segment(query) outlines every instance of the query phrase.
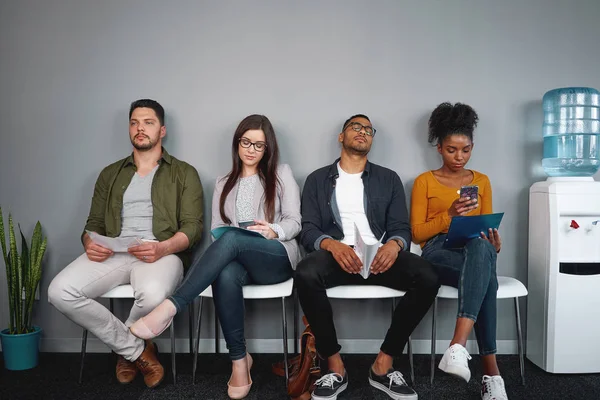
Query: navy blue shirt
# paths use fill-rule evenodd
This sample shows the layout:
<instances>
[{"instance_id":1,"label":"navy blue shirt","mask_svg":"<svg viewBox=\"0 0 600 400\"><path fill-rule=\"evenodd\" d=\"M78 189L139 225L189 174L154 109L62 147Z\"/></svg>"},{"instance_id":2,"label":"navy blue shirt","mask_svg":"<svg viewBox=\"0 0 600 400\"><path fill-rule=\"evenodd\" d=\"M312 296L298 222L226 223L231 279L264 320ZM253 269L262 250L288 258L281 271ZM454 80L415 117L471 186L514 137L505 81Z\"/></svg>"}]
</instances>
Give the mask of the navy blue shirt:
<instances>
[{"instance_id":1,"label":"navy blue shirt","mask_svg":"<svg viewBox=\"0 0 600 400\"><path fill-rule=\"evenodd\" d=\"M381 237L385 232L384 243L393 239L399 239L403 244L403 249L408 249L411 242L411 231L404 190L401 180L397 173L389 169L367 161L362 177L364 188L364 201L365 214L374 237ZM308 253L319 249L321 243L326 237L341 241L344 236L341 219L335 196L336 181L339 176L337 166L339 158L333 164L319 169L310 174L307 178L303 189L301 209L302 217L302 230L300 234L300 242Z\"/></svg>"}]
</instances>

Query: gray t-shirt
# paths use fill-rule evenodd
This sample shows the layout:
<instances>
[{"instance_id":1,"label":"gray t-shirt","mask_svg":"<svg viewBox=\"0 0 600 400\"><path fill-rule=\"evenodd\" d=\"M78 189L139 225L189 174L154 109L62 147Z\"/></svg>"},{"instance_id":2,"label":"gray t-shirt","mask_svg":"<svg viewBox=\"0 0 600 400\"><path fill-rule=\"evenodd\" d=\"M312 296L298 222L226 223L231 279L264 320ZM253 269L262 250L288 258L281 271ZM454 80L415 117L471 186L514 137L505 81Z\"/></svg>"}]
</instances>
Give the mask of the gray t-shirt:
<instances>
[{"instance_id":1,"label":"gray t-shirt","mask_svg":"<svg viewBox=\"0 0 600 400\"><path fill-rule=\"evenodd\" d=\"M122 228L120 237L136 237L147 240L157 240L152 231L153 207L151 197L152 182L158 168L158 164L150 173L143 177L136 173L134 175L124 194L123 200L122 217Z\"/></svg>"}]
</instances>

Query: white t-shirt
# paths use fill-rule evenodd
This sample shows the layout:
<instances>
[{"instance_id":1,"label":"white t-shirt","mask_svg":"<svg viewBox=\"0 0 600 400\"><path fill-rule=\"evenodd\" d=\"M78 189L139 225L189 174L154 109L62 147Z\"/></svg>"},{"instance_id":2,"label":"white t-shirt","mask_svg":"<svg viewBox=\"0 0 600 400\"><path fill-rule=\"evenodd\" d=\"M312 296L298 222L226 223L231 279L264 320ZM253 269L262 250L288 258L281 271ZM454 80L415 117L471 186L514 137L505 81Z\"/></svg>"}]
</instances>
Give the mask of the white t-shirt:
<instances>
[{"instance_id":1,"label":"white t-shirt","mask_svg":"<svg viewBox=\"0 0 600 400\"><path fill-rule=\"evenodd\" d=\"M363 239L366 244L374 244L378 241L372 232L365 214L364 203L364 185L361 177L363 173L349 174L342 170L338 162L337 166L339 173L335 186L336 200L342 223L344 238L341 242L348 245L355 245L354 229L355 222Z\"/></svg>"}]
</instances>

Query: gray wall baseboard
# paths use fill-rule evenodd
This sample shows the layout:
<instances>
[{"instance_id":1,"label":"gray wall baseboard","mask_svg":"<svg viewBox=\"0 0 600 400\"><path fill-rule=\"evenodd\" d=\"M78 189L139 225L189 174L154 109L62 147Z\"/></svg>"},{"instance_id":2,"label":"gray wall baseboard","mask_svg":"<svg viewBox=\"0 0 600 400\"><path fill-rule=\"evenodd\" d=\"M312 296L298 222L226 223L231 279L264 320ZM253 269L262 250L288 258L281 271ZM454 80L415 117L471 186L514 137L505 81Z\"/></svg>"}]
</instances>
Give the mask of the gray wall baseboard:
<instances>
[{"instance_id":1,"label":"gray wall baseboard","mask_svg":"<svg viewBox=\"0 0 600 400\"><path fill-rule=\"evenodd\" d=\"M338 340L342 348L341 352L347 354L377 354L381 345L381 340L363 339ZM81 338L62 338L60 339L42 339L40 347L41 352L76 353L81 352ZM248 351L252 353L282 353L282 341L278 339L248 339L247 343ZM518 345L516 340L497 340L498 354L510 355L518 353ZM102 353L109 352L108 347L95 338L89 338L87 342L87 353ZM431 340L413 340L413 354L430 354ZM200 353L214 353L214 339L200 339ZM175 345L178 353L189 353L189 343L187 339L178 338ZM160 338L156 341L162 353L170 352L170 338ZM436 354L442 354L449 345L449 340L436 340ZM477 341L469 340L466 348L472 354L478 354ZM288 352L293 353L293 340L288 338ZM225 341L220 339L220 352L226 352Z\"/></svg>"}]
</instances>

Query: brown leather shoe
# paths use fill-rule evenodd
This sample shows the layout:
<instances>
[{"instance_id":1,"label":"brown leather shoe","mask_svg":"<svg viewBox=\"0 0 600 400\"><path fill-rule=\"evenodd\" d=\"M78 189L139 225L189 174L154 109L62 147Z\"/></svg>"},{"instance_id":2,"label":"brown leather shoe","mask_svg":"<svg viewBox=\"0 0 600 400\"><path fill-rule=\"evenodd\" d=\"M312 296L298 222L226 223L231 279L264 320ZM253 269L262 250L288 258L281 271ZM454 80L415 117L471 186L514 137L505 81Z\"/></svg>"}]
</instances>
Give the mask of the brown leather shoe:
<instances>
[{"instance_id":1,"label":"brown leather shoe","mask_svg":"<svg viewBox=\"0 0 600 400\"><path fill-rule=\"evenodd\" d=\"M164 369L158 360L157 355L158 351L156 346L151 340L146 340L146 345L144 350L135 362L137 367L144 377L144 381L147 387L153 388L159 385L162 381L164 377Z\"/></svg>"},{"instance_id":2,"label":"brown leather shoe","mask_svg":"<svg viewBox=\"0 0 600 400\"><path fill-rule=\"evenodd\" d=\"M119 383L123 384L127 384L133 381L137 374L138 370L134 362L131 362L127 360L122 356L119 355L117 360L116 369L116 376Z\"/></svg>"}]
</instances>

